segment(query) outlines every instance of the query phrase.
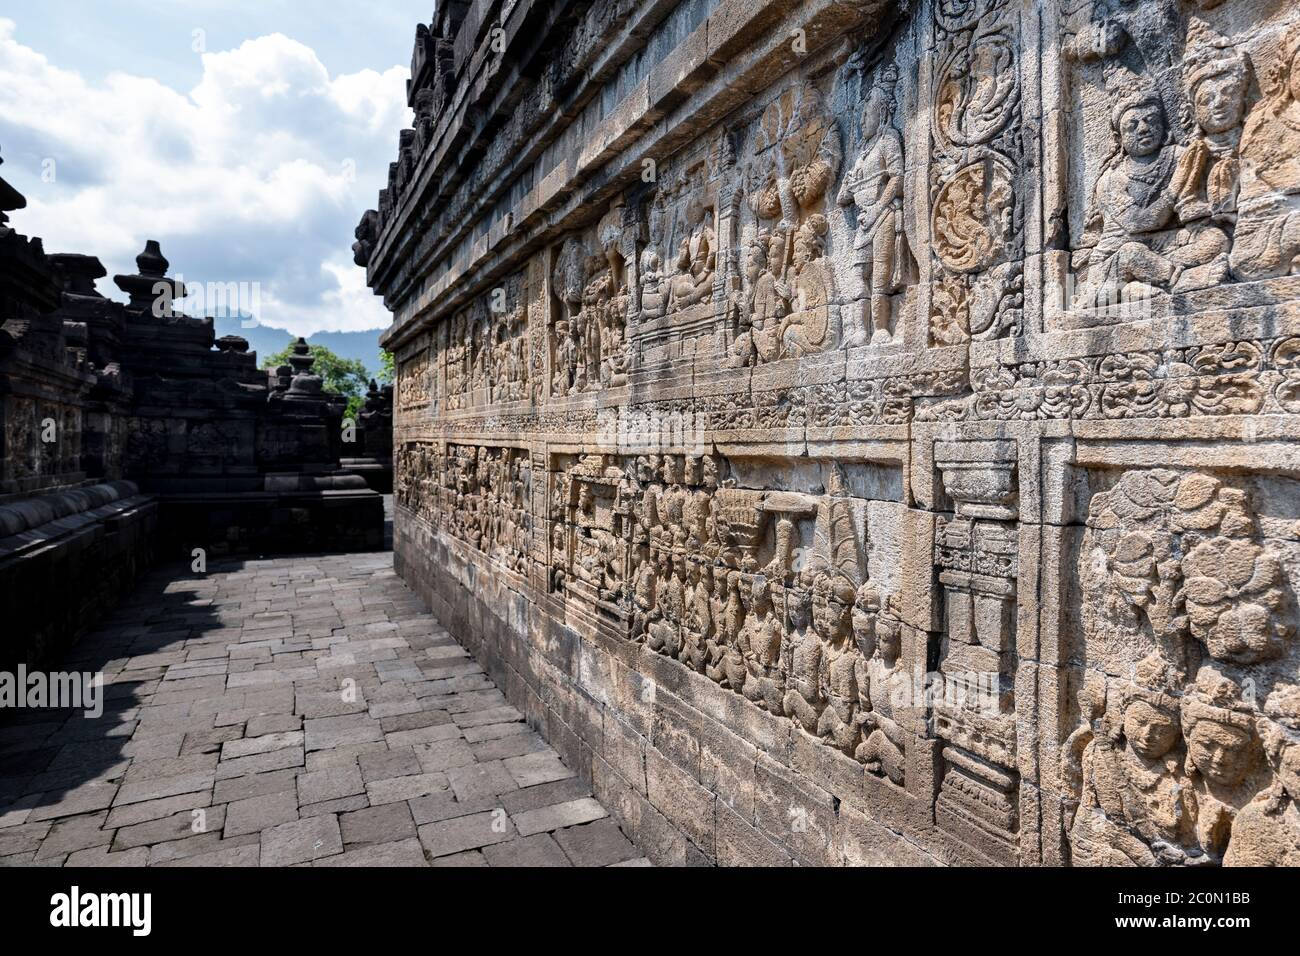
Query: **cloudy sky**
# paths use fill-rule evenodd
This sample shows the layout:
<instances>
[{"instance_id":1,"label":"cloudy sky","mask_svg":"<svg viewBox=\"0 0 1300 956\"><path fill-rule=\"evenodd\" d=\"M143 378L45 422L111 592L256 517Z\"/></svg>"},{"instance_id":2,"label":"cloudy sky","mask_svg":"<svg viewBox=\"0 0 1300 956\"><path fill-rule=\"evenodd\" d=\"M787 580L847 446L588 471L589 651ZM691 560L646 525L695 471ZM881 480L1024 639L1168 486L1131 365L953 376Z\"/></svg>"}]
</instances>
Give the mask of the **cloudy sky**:
<instances>
[{"instance_id":1,"label":"cloudy sky","mask_svg":"<svg viewBox=\"0 0 1300 956\"><path fill-rule=\"evenodd\" d=\"M294 0L0 0L0 173L28 197L28 208L12 216L20 232L44 237L46 251L97 254L111 275L135 271L134 256L154 237L186 283L240 283L255 293L261 321L300 334L382 328L390 318L351 261L352 232L362 211L373 206L396 152L398 131L410 123L404 92L416 23L429 20L434 0L319 0L313 4ZM123 299L111 280L100 280L100 291Z\"/></svg>"}]
</instances>

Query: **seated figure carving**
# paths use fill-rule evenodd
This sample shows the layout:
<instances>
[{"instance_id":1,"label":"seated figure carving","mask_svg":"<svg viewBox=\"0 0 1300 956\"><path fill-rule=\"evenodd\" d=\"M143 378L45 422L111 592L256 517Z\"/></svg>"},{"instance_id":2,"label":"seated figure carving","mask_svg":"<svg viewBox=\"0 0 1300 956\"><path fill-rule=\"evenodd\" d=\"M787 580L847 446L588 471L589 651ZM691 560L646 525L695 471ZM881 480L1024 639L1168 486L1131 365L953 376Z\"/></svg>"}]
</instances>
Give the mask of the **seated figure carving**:
<instances>
[{"instance_id":1,"label":"seated figure carving","mask_svg":"<svg viewBox=\"0 0 1300 956\"><path fill-rule=\"evenodd\" d=\"M829 344L830 330L827 306L831 298L830 278L824 259L825 245L828 223L825 216L815 213L795 230L791 268L786 282L776 286L777 293L790 303L788 313L781 322L781 340L783 357L792 358L824 351Z\"/></svg>"},{"instance_id":2,"label":"seated figure carving","mask_svg":"<svg viewBox=\"0 0 1300 956\"><path fill-rule=\"evenodd\" d=\"M1095 201L1101 221L1101 236L1088 255L1088 287L1094 303L1102 306L1145 297L1161 292L1182 292L1207 288L1222 282L1228 275L1229 238L1220 227L1203 222L1183 224L1176 213L1181 201L1193 191L1199 151L1182 151L1172 142L1164 104L1156 90L1142 90L1121 99L1112 112L1112 129L1118 145L1115 153L1105 165L1095 187Z\"/></svg>"},{"instance_id":3,"label":"seated figure carving","mask_svg":"<svg viewBox=\"0 0 1300 956\"><path fill-rule=\"evenodd\" d=\"M682 240L676 262L677 273L668 280L667 313L673 315L702 301L711 294L716 260L717 237L712 220L712 210L697 197L691 197L687 207L687 217L690 224L688 236Z\"/></svg>"},{"instance_id":4,"label":"seated figure carving","mask_svg":"<svg viewBox=\"0 0 1300 956\"><path fill-rule=\"evenodd\" d=\"M746 248L746 291L735 294L734 303L739 312L741 331L732 345L727 361L728 367L746 367L776 360L780 354L782 322L789 309L789 302L778 289L779 279L774 270L784 259L785 235L779 229L775 235L761 229Z\"/></svg>"},{"instance_id":5,"label":"seated figure carving","mask_svg":"<svg viewBox=\"0 0 1300 956\"><path fill-rule=\"evenodd\" d=\"M1231 257L1232 275L1241 280L1248 281L1300 274L1300 28L1293 30L1283 54L1268 76L1266 96L1251 110L1241 142L1241 181L1236 232Z\"/></svg>"}]
</instances>

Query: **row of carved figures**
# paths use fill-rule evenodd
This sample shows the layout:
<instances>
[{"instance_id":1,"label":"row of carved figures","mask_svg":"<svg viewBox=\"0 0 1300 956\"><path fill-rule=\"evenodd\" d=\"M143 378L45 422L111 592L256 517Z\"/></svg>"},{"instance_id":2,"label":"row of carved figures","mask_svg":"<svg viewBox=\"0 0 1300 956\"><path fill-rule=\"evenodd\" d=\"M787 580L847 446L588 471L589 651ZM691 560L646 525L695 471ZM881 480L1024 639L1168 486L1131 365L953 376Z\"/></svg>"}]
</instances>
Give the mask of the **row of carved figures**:
<instances>
[{"instance_id":1,"label":"row of carved figures","mask_svg":"<svg viewBox=\"0 0 1300 956\"><path fill-rule=\"evenodd\" d=\"M626 620L631 638L692 668L866 765L869 771L903 783L905 736L895 711L894 685L903 680L901 626L888 594L866 576L861 536L838 468L833 469L828 496L770 494L737 489L719 481L720 461L712 456L668 456L637 458L633 477L621 465L593 455L572 468L558 486L552 526L551 590L589 602L595 600ZM814 522L821 528L818 545L806 556L796 544L798 522Z\"/></svg>"}]
</instances>

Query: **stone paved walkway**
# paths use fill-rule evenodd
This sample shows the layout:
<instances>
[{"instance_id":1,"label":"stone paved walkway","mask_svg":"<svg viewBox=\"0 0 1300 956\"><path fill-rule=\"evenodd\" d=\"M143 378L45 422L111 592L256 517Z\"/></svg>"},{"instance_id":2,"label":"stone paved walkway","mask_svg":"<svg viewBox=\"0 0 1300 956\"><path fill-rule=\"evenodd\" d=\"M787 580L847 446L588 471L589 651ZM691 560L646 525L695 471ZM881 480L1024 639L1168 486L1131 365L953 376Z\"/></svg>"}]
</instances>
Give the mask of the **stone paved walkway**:
<instances>
[{"instance_id":1,"label":"stone paved walkway","mask_svg":"<svg viewBox=\"0 0 1300 956\"><path fill-rule=\"evenodd\" d=\"M389 553L213 563L204 577L165 570L153 573L97 634L82 640L62 669L105 673L107 705L98 720L67 712L29 711L0 724L0 865L314 865L642 865L646 862L596 800L395 575Z\"/></svg>"}]
</instances>

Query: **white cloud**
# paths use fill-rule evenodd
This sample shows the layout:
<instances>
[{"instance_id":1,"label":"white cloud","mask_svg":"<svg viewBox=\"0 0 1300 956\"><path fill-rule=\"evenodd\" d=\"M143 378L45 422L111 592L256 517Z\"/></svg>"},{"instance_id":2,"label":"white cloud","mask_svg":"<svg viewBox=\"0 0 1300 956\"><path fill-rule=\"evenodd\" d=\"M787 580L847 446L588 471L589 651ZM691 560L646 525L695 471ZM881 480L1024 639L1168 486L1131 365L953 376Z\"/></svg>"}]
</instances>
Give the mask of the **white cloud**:
<instances>
[{"instance_id":1,"label":"white cloud","mask_svg":"<svg viewBox=\"0 0 1300 956\"><path fill-rule=\"evenodd\" d=\"M278 33L249 40L233 50L202 55L203 77L190 92L178 92L154 80L118 72L94 84L19 43L13 22L0 18L0 141L5 145L5 175L27 194L29 207L13 217L20 232L44 237L47 250L84 252L101 257L111 274L135 271L133 259L148 238L159 239L174 268L190 283L259 282L263 322L299 333L384 327L390 318L350 260L351 232L362 211L372 205L396 151L397 131L410 121L405 102L406 67L332 76L311 48ZM55 181L41 182L41 161L55 160ZM116 294L116 288L102 281L101 292Z\"/></svg>"}]
</instances>

